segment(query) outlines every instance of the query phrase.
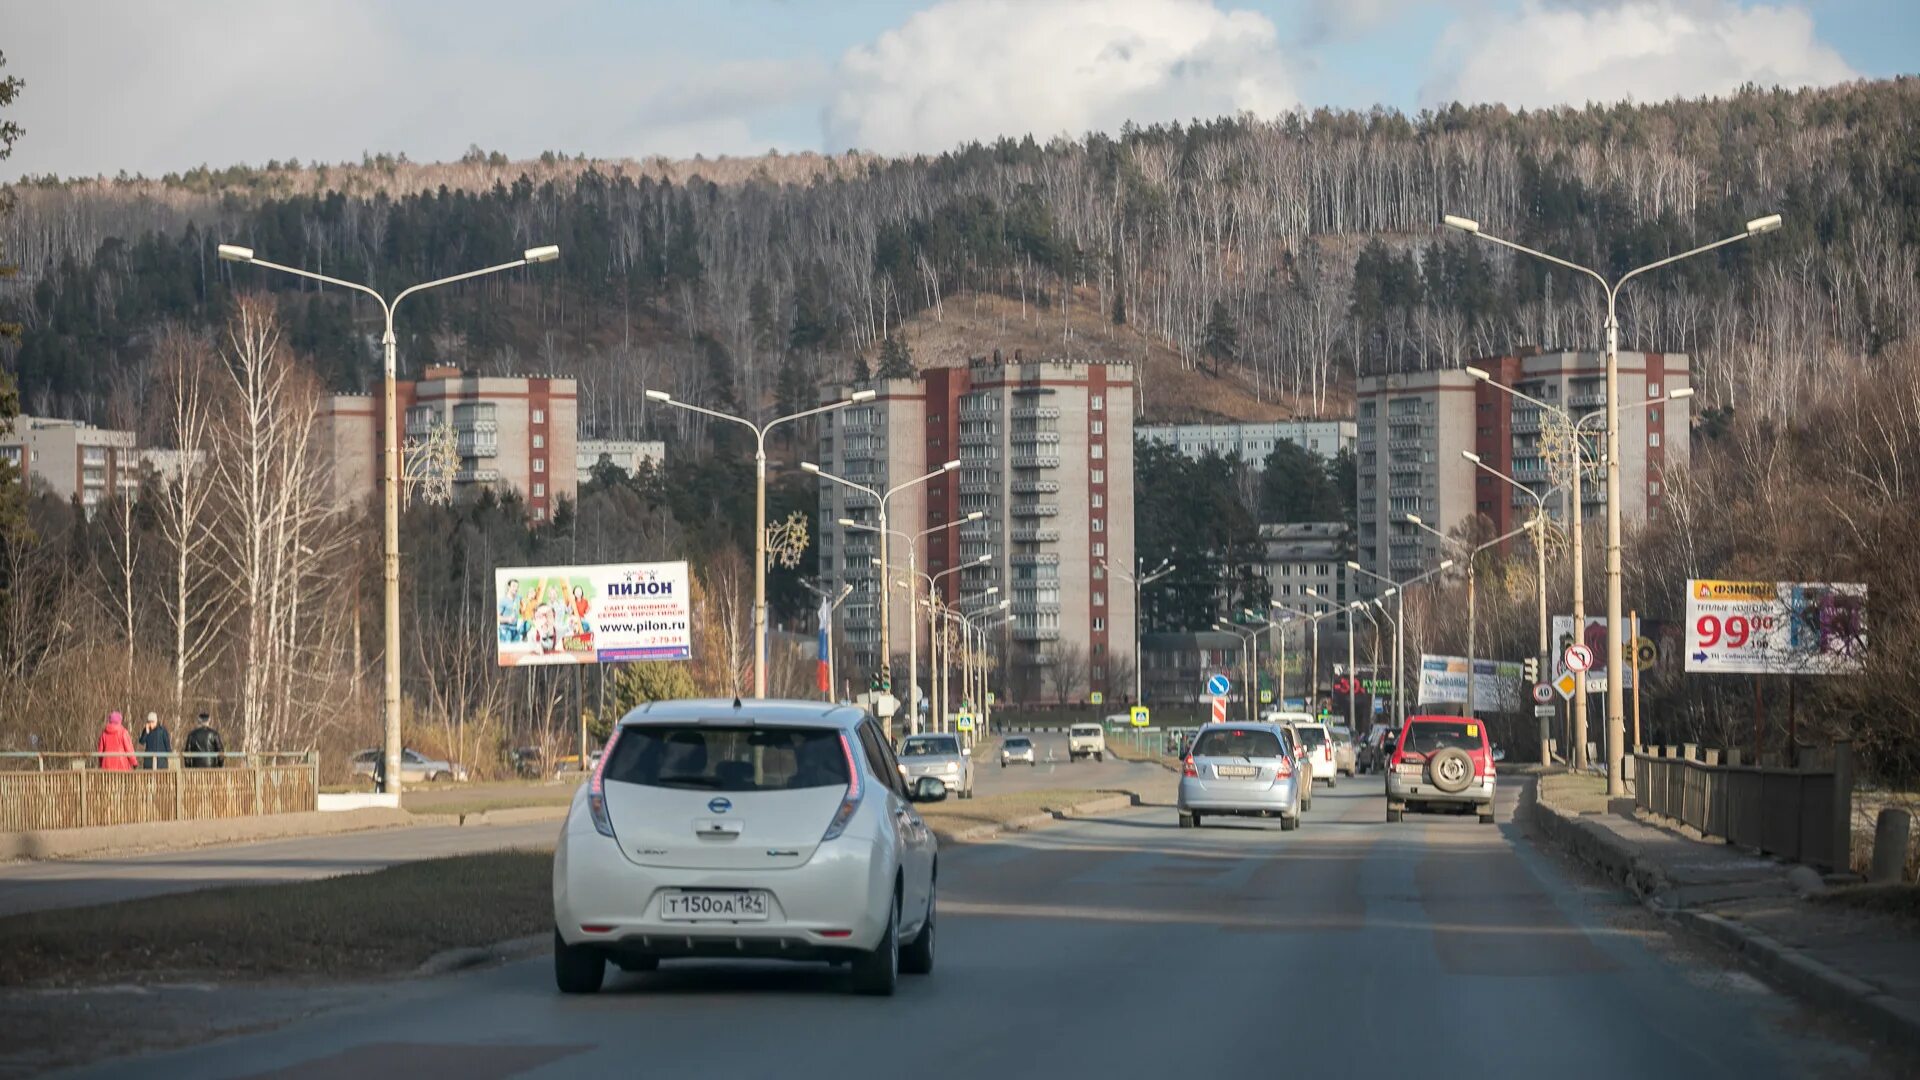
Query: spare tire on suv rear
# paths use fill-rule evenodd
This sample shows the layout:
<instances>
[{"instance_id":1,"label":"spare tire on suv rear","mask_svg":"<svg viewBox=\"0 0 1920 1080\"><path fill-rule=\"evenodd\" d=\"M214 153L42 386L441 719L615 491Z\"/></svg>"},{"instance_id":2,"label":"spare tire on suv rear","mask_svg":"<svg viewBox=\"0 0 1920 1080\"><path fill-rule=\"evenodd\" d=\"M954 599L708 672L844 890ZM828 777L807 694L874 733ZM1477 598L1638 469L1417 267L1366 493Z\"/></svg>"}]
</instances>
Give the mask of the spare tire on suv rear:
<instances>
[{"instance_id":1,"label":"spare tire on suv rear","mask_svg":"<svg viewBox=\"0 0 1920 1080\"><path fill-rule=\"evenodd\" d=\"M1465 790L1473 780L1474 768L1471 757L1463 750L1457 747L1446 747L1435 753L1427 762L1428 780L1443 793L1456 794Z\"/></svg>"}]
</instances>

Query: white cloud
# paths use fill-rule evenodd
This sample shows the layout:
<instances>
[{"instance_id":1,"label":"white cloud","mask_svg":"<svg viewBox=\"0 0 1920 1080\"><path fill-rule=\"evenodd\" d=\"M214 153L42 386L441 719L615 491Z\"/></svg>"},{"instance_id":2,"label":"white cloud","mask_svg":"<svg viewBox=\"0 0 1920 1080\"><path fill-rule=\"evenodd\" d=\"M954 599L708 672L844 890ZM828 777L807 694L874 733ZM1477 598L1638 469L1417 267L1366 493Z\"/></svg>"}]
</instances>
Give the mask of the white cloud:
<instances>
[{"instance_id":1,"label":"white cloud","mask_svg":"<svg viewBox=\"0 0 1920 1080\"><path fill-rule=\"evenodd\" d=\"M1302 39L1313 45L1331 39L1350 38L1374 30L1393 16L1405 14L1412 5L1411 0L1308 0L1303 13Z\"/></svg>"},{"instance_id":2,"label":"white cloud","mask_svg":"<svg viewBox=\"0 0 1920 1080\"><path fill-rule=\"evenodd\" d=\"M1831 84L1858 76L1838 53L1818 39L1811 15L1792 5L1742 6L1732 0L1596 0L1556 4L1525 0L1514 14L1469 16L1449 29L1436 55L1436 75L1422 90L1423 102L1499 102L1520 108L1630 99L1644 102L1727 93L1746 83L1790 87Z\"/></svg>"},{"instance_id":3,"label":"white cloud","mask_svg":"<svg viewBox=\"0 0 1920 1080\"><path fill-rule=\"evenodd\" d=\"M1058 134L1079 135L1091 130L1117 131L1121 124L1206 118L1247 110L1266 115L1293 107L1299 100L1270 20L1254 12L1221 9L1209 0L944 0L841 57L837 88L825 115L827 150L855 148L886 153L943 151L965 141L1031 133L1042 140Z\"/></svg>"}]
</instances>

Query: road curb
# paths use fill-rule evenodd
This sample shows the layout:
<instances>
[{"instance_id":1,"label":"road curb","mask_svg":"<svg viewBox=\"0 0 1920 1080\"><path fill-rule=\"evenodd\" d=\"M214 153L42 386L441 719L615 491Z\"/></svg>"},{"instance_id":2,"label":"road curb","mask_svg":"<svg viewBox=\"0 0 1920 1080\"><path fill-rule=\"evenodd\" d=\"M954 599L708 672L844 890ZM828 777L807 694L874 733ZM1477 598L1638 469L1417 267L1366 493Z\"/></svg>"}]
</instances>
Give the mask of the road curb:
<instances>
[{"instance_id":1,"label":"road curb","mask_svg":"<svg viewBox=\"0 0 1920 1080\"><path fill-rule=\"evenodd\" d=\"M994 839L1003 833L1011 831L1024 831L1063 820L1128 808L1139 803L1141 795L1129 791L1079 803L1060 809L1049 809L1006 822L980 825L951 835L948 839L955 843L979 843Z\"/></svg>"},{"instance_id":2,"label":"road curb","mask_svg":"<svg viewBox=\"0 0 1920 1080\"><path fill-rule=\"evenodd\" d=\"M1567 811L1541 799L1537 782L1533 786L1529 820L1544 837L1564 851L1628 888L1649 910L1672 923L1735 953L1775 984L1797 996L1854 1019L1866 1026L1874 1037L1920 1052L1920 1010L1886 995L1872 985L1818 961L1753 928L1710 912L1671 907L1658 899L1668 883L1663 873L1619 838Z\"/></svg>"},{"instance_id":3,"label":"road curb","mask_svg":"<svg viewBox=\"0 0 1920 1080\"><path fill-rule=\"evenodd\" d=\"M512 960L532 954L551 942L549 935L532 935L477 947L467 947L444 950L430 957L413 971L416 976L436 976L465 970L493 962Z\"/></svg>"}]
</instances>

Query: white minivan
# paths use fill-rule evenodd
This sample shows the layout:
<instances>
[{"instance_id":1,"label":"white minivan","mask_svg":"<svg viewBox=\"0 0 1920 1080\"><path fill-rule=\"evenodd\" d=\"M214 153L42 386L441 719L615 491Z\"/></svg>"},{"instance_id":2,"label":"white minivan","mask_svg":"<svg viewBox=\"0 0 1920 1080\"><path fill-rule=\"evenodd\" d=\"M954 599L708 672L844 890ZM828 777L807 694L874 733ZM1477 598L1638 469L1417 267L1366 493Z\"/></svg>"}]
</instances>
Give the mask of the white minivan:
<instances>
[{"instance_id":1,"label":"white minivan","mask_svg":"<svg viewBox=\"0 0 1920 1080\"><path fill-rule=\"evenodd\" d=\"M1071 724L1069 731L1069 749L1070 761L1085 757L1092 757L1097 761L1104 761L1105 744L1103 727L1096 723Z\"/></svg>"}]
</instances>

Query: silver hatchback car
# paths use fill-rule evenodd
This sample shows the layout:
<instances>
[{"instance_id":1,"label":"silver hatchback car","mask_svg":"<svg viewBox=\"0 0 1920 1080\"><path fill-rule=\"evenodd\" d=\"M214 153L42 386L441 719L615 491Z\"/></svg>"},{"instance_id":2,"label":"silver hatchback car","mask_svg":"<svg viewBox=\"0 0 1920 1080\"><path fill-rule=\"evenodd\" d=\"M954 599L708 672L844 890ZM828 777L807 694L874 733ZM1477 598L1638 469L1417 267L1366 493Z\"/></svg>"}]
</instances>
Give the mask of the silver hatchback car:
<instances>
[{"instance_id":1,"label":"silver hatchback car","mask_svg":"<svg viewBox=\"0 0 1920 1080\"><path fill-rule=\"evenodd\" d=\"M1282 830L1289 831L1299 828L1303 792L1311 777L1300 770L1292 734L1282 723L1211 724L1201 727L1185 760L1176 798L1180 827L1199 827L1206 816L1280 817Z\"/></svg>"}]
</instances>

